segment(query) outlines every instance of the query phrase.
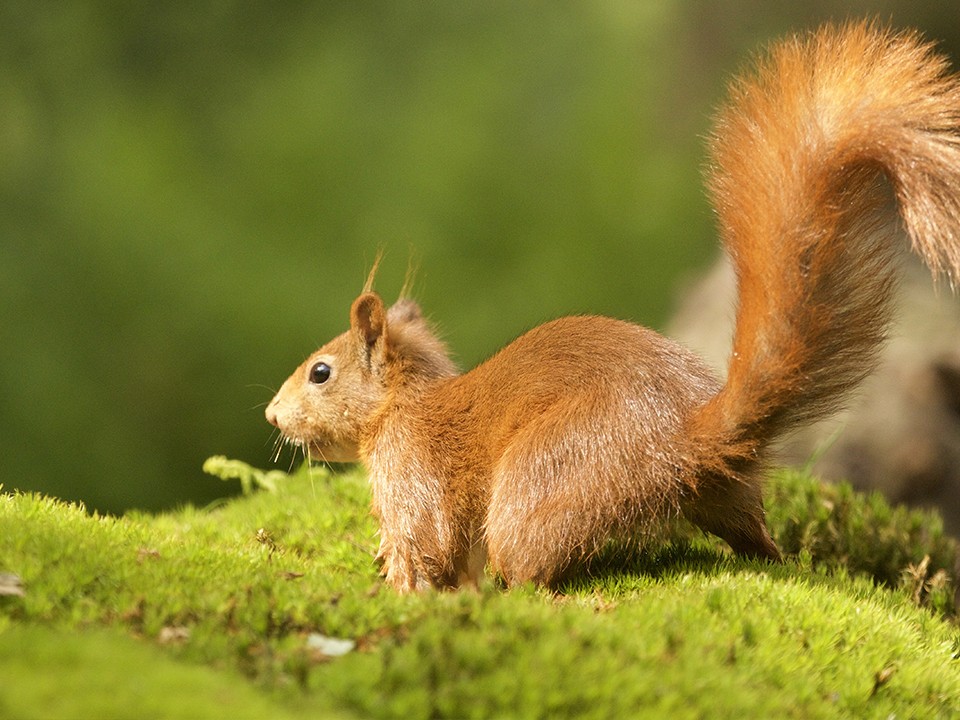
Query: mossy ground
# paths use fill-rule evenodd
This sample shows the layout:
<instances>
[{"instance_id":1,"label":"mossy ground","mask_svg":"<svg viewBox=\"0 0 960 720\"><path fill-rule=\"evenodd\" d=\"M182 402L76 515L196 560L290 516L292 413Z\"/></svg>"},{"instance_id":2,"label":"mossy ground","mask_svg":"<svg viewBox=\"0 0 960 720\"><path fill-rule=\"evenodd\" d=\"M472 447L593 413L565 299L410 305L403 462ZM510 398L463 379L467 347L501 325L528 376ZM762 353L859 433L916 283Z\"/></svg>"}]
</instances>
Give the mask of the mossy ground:
<instances>
[{"instance_id":1,"label":"mossy ground","mask_svg":"<svg viewBox=\"0 0 960 720\"><path fill-rule=\"evenodd\" d=\"M693 534L654 552L613 554L558 594L529 587L503 591L492 581L479 591L398 596L381 584L373 560L376 527L368 512L368 491L361 473L300 473L290 478L271 476L276 492L259 492L215 507L151 516L99 517L47 498L15 494L0 495L0 572L15 573L24 592L0 597L0 716L19 717L710 717L960 717L960 634L953 620L952 572L958 553L934 517L890 508L879 498L821 485L799 474L782 473L770 484L770 523L775 537L793 558L780 567L730 558L720 545ZM353 640L356 649L331 658L314 647L319 636Z\"/></svg>"}]
</instances>

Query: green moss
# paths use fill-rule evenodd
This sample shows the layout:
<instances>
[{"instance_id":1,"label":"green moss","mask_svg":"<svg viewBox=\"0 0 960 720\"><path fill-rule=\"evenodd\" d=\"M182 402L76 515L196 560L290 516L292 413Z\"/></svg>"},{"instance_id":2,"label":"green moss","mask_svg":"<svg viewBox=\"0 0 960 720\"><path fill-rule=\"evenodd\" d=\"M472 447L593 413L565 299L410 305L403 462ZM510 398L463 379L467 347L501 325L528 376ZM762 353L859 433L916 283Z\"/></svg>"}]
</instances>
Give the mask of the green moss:
<instances>
[{"instance_id":1,"label":"green moss","mask_svg":"<svg viewBox=\"0 0 960 720\"><path fill-rule=\"evenodd\" d=\"M947 572L957 551L932 516L904 512L844 488L824 488L802 475L786 474L771 483L771 528L784 547L800 559L777 566L740 561L706 538L682 540L643 555L614 557L557 595L529 587L503 592L492 581L480 591L400 597L382 585L372 558L377 542L364 475L301 472L273 479L272 488L207 510L188 508L161 516L92 517L79 507L32 495L0 495L0 571L18 575L24 595L0 596L0 716L127 715L123 707L144 708L137 716L204 716L517 717L733 717L946 716L960 704L960 634L946 613L953 607L937 596L953 594ZM320 656L309 640L315 634L356 641L356 650L335 658ZM218 699L232 688L239 708L235 713Z\"/></svg>"},{"instance_id":2,"label":"green moss","mask_svg":"<svg viewBox=\"0 0 960 720\"><path fill-rule=\"evenodd\" d=\"M33 624L13 624L0 635L0 675L5 679L0 694L0 717L28 720L44 718L172 718L227 717L239 720L246 718L292 718L293 713L243 681L237 673L179 661L175 657L152 644L130 638L127 633L112 630L90 629L78 634L70 629Z\"/></svg>"},{"instance_id":3,"label":"green moss","mask_svg":"<svg viewBox=\"0 0 960 720\"><path fill-rule=\"evenodd\" d=\"M867 494L855 492L848 483L828 484L813 482L809 476L797 471L780 471L771 482L768 503L768 523L783 552L806 559L821 567L841 567L854 574L866 574L887 587L899 587L910 593L915 599L948 614L955 613L954 576L958 563L957 541L945 534L942 519L935 513L890 506L878 491Z\"/></svg>"}]
</instances>

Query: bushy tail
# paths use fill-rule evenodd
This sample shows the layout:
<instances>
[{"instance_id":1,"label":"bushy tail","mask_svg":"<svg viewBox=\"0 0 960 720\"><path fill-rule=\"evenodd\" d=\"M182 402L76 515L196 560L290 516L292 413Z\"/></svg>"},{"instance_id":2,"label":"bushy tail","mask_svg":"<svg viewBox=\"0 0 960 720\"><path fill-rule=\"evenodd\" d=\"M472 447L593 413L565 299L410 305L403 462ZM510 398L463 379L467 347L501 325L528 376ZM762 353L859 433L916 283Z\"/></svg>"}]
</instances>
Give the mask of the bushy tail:
<instances>
[{"instance_id":1,"label":"bushy tail","mask_svg":"<svg viewBox=\"0 0 960 720\"><path fill-rule=\"evenodd\" d=\"M712 141L712 164L709 182L724 242L735 266L739 291L735 333L726 386L689 421L692 492L701 499L691 518L730 541L735 550L768 556L777 553L765 532L747 527L763 517L755 475L766 446L785 431L836 410L851 389L872 370L889 320L895 250L884 214L891 191L913 247L937 276L945 275L953 286L960 280L960 78L948 74L948 62L913 33L894 33L866 23L831 27L775 45L750 74L735 83L729 103L720 113ZM716 518L733 502L728 519Z\"/></svg>"}]
</instances>

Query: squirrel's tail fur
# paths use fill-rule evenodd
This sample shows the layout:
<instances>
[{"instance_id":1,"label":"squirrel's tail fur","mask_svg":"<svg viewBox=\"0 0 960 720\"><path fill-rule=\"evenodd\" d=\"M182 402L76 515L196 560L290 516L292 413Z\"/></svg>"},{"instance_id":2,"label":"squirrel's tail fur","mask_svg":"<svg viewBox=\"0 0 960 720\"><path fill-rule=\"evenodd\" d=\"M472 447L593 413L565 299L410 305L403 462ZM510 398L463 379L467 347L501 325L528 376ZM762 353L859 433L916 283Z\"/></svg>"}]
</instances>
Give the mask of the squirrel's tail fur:
<instances>
[{"instance_id":1,"label":"squirrel's tail fur","mask_svg":"<svg viewBox=\"0 0 960 720\"><path fill-rule=\"evenodd\" d=\"M730 541L736 551L772 556L778 553L763 528L758 472L766 446L789 429L832 412L873 367L887 327L895 278L890 224L883 221L891 190L908 236L935 276L945 275L954 287L960 280L960 78L949 74L947 61L912 33L896 33L865 23L830 27L775 45L733 89L730 101L720 112L711 144L712 158L709 182L723 240L735 266L739 292L734 339L727 380L721 391L689 419L692 519ZM725 520L716 520L719 507L732 507Z\"/></svg>"}]
</instances>

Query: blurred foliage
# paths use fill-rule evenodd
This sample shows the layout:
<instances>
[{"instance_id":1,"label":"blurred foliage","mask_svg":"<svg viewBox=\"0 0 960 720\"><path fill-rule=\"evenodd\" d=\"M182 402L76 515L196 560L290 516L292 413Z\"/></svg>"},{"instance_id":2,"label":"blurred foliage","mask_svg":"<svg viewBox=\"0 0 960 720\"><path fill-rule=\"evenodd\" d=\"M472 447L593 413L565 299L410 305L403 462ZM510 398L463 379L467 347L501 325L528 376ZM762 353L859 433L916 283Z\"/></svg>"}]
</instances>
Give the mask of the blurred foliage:
<instances>
[{"instance_id":1,"label":"blurred foliage","mask_svg":"<svg viewBox=\"0 0 960 720\"><path fill-rule=\"evenodd\" d=\"M715 240L698 173L708 118L726 77L760 41L831 14L869 12L943 36L955 11L935 2L813 2L805 5L662 1L335 3L282 2L126 3L108 0L66 0L58 3L5 2L0 9L0 302L4 308L0 349L0 476L7 488L39 490L110 512L210 501L225 489L201 475L202 460L216 451L261 464L269 455L271 434L260 409L291 369L312 349L345 326L348 306L379 248L388 251L379 286L388 298L397 292L409 262L419 266L415 293L465 365L473 364L532 324L566 312L602 312L658 325L669 310L678 278L707 262Z\"/></svg>"}]
</instances>

